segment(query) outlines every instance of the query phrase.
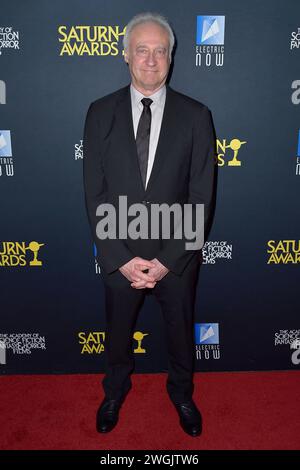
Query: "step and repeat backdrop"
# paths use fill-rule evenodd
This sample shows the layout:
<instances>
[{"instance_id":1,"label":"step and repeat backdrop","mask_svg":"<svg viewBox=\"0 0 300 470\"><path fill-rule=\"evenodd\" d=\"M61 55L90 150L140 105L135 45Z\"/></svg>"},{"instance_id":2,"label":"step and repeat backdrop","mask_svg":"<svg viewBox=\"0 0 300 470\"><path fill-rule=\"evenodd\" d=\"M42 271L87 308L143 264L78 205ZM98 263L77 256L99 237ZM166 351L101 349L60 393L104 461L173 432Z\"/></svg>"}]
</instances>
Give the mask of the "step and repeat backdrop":
<instances>
[{"instance_id":1,"label":"step and repeat backdrop","mask_svg":"<svg viewBox=\"0 0 300 470\"><path fill-rule=\"evenodd\" d=\"M218 167L218 186L215 218L209 238L203 249L203 264L200 269L195 317L195 358L197 371L232 371L290 369L299 370L300 356L299 276L300 256L300 5L299 0L244 0L184 0L63 0L1 0L0 25L0 374L103 372L105 363L105 328L104 289L85 209L82 172L83 160L83 129L86 112L91 102L128 84L130 77L123 55L124 28L133 15L143 11L159 12L168 18L176 34L177 43L170 83L171 87L204 103L212 110L216 132L216 163ZM133 337L137 373L167 371L167 362L164 327L161 311L153 296L148 296L139 316Z\"/></svg>"}]
</instances>

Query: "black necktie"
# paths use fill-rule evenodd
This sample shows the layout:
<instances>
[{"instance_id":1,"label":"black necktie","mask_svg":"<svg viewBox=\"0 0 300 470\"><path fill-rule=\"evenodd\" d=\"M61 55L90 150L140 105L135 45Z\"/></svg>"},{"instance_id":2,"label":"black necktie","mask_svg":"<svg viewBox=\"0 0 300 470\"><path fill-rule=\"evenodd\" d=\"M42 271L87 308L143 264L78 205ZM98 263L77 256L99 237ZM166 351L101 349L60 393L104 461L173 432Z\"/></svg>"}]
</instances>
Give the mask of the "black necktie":
<instances>
[{"instance_id":1,"label":"black necktie","mask_svg":"<svg viewBox=\"0 0 300 470\"><path fill-rule=\"evenodd\" d=\"M149 146L150 135L151 121L151 111L150 107L153 101L149 98L143 98L141 101L144 107L139 121L136 137L136 143L139 162L141 176L143 181L144 189L146 186L146 179L148 162Z\"/></svg>"}]
</instances>

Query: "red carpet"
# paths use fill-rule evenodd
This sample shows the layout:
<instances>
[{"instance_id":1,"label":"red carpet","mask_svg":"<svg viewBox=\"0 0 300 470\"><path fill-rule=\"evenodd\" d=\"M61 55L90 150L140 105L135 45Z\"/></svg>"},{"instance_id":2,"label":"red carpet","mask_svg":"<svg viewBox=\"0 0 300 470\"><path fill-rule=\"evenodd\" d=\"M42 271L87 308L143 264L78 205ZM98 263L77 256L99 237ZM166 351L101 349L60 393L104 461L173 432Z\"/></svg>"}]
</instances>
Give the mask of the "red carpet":
<instances>
[{"instance_id":1,"label":"red carpet","mask_svg":"<svg viewBox=\"0 0 300 470\"><path fill-rule=\"evenodd\" d=\"M0 381L1 394L0 405L0 449L99 449L111 450L138 449L148 450L255 449L300 449L300 374L296 371L283 372L195 373L195 391L194 398L201 410L203 418L203 434L195 438L189 437L180 428L176 411L168 397L165 388L166 374L132 375L133 387L121 409L119 424L110 434L98 435L95 430L95 414L103 394L99 375L39 376L1 376Z\"/></svg>"}]
</instances>

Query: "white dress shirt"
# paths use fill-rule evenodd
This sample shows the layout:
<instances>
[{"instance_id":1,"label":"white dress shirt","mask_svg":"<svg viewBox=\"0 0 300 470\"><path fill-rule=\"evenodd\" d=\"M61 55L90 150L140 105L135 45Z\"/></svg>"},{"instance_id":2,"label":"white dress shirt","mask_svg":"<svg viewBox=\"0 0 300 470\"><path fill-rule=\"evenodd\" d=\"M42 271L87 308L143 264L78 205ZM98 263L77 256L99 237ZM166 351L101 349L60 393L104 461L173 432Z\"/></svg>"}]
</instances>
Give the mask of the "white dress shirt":
<instances>
[{"instance_id":1,"label":"white dress shirt","mask_svg":"<svg viewBox=\"0 0 300 470\"><path fill-rule=\"evenodd\" d=\"M143 109L143 105L140 101L144 98L149 98L153 100L150 107L151 111L151 124L149 146L148 165L147 169L146 182L146 188L148 183L152 169L159 137L161 126L165 103L166 95L166 87L165 85L153 94L146 97L140 92L131 84L130 89L131 96L132 114L134 131L135 139L139 122Z\"/></svg>"}]
</instances>

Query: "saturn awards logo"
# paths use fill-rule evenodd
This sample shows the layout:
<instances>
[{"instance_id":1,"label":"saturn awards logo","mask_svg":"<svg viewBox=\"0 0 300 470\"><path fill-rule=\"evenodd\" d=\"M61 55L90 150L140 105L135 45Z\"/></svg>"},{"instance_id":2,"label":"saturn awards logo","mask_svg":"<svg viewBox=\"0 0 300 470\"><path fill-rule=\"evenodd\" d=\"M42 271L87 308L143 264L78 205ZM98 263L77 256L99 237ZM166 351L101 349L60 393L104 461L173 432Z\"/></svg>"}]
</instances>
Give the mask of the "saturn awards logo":
<instances>
[{"instance_id":1,"label":"saturn awards logo","mask_svg":"<svg viewBox=\"0 0 300 470\"><path fill-rule=\"evenodd\" d=\"M99 354L103 352L104 348L105 332L88 332L90 333L83 332L79 332L78 335L79 339L79 343L81 346L81 354L92 354L94 353Z\"/></svg>"},{"instance_id":2,"label":"saturn awards logo","mask_svg":"<svg viewBox=\"0 0 300 470\"><path fill-rule=\"evenodd\" d=\"M72 26L60 25L58 28L58 40L61 46L59 53L60 56L116 56L123 53L122 39L125 33L126 27L122 27L118 25L97 25L93 26L89 25L78 25Z\"/></svg>"},{"instance_id":3,"label":"saturn awards logo","mask_svg":"<svg viewBox=\"0 0 300 470\"><path fill-rule=\"evenodd\" d=\"M31 241L30 243L22 242L2 241L4 242L0 242L0 267L22 267L26 266L35 267L39 267L43 265L43 263L39 257L39 252L41 247L45 245L44 243L40 243L36 241Z\"/></svg>"},{"instance_id":4,"label":"saturn awards logo","mask_svg":"<svg viewBox=\"0 0 300 470\"><path fill-rule=\"evenodd\" d=\"M88 332L82 332L84 331L78 333L79 343L81 347L81 354L100 354L104 351L105 347L105 331L96 332L98 331ZM146 354L146 349L142 343L144 338L149 335L148 333L144 333L140 331L136 331L133 335L133 339L137 342L133 352L137 354Z\"/></svg>"},{"instance_id":5,"label":"saturn awards logo","mask_svg":"<svg viewBox=\"0 0 300 470\"><path fill-rule=\"evenodd\" d=\"M268 256L267 264L296 264L300 263L300 240L278 240L280 241L273 240L269 240L267 244L268 246L267 250Z\"/></svg>"},{"instance_id":6,"label":"saturn awards logo","mask_svg":"<svg viewBox=\"0 0 300 470\"><path fill-rule=\"evenodd\" d=\"M229 143L225 138L221 140L217 139L217 164L222 167L225 166L235 167L239 167L243 164L240 159L240 150L243 145L247 143L246 141L242 141L237 138L232 138Z\"/></svg>"}]
</instances>

